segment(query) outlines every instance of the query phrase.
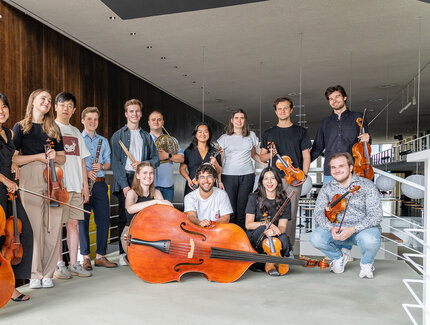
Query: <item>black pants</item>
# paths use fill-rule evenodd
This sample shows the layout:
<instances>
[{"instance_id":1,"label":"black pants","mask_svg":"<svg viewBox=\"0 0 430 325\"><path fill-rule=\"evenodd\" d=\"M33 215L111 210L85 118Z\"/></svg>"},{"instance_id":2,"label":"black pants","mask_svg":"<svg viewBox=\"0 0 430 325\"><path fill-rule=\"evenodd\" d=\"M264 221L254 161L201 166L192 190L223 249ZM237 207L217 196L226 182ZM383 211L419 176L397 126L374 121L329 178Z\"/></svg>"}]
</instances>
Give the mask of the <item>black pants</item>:
<instances>
[{"instance_id":1,"label":"black pants","mask_svg":"<svg viewBox=\"0 0 430 325\"><path fill-rule=\"evenodd\" d=\"M119 211L118 228L118 236L121 236L122 233L126 224L127 224L127 215L125 205L125 198L124 193L122 187L119 191L118 196ZM134 173L128 172L126 173L127 179L127 181L130 187L131 187L134 176ZM118 244L119 242L119 250L120 254L121 254L125 253L123 249L121 244L121 240L119 238Z\"/></svg>"},{"instance_id":2,"label":"black pants","mask_svg":"<svg viewBox=\"0 0 430 325\"><path fill-rule=\"evenodd\" d=\"M262 248L262 243L263 241L266 237L267 236L263 235L263 240L261 240L261 242L258 242L259 237L262 235L266 228L265 226L261 226L254 230L247 230L247 235L253 248L260 254L264 253L263 246ZM281 256L284 256L289 254L291 245L288 236L284 233L280 234L282 235L275 237L277 238L281 241L282 247L281 252Z\"/></svg>"},{"instance_id":3,"label":"black pants","mask_svg":"<svg viewBox=\"0 0 430 325\"><path fill-rule=\"evenodd\" d=\"M235 224L239 226L243 229L245 229L245 211L249 195L252 191L255 179L254 173L250 174L237 176L233 175L222 175L222 182L227 193L232 207L233 208L233 212L230 217L230 222Z\"/></svg>"}]
</instances>

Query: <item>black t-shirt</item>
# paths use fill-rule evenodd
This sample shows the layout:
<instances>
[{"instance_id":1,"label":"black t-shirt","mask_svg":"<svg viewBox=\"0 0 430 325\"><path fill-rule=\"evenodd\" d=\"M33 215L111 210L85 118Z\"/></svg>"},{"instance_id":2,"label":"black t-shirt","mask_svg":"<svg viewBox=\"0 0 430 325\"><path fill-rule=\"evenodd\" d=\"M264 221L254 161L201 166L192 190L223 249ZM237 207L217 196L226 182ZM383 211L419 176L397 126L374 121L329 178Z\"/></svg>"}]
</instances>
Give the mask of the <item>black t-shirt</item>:
<instances>
[{"instance_id":1,"label":"black t-shirt","mask_svg":"<svg viewBox=\"0 0 430 325\"><path fill-rule=\"evenodd\" d=\"M286 155L290 157L295 168L303 169L303 160L302 151L310 148L312 144L305 128L293 124L292 126L284 128L276 126L264 131L261 143L261 148L264 148L268 150L268 142L274 142L277 150L280 156ZM273 165L274 167L277 159L275 155L273 158Z\"/></svg>"},{"instance_id":2,"label":"black t-shirt","mask_svg":"<svg viewBox=\"0 0 430 325\"><path fill-rule=\"evenodd\" d=\"M45 153L45 148L46 140L50 137L42 130L42 124L37 123L33 123L29 133L24 134L22 130L22 126L18 123L16 123L13 128L14 135L13 140L16 150L21 151L21 155L32 155L36 154ZM61 137L59 143L53 138L54 147L55 151L64 151L63 143Z\"/></svg>"},{"instance_id":3,"label":"black t-shirt","mask_svg":"<svg viewBox=\"0 0 430 325\"><path fill-rule=\"evenodd\" d=\"M255 215L255 222L260 222L264 221L263 213L259 207L257 199L257 193L252 193L249 197L246 208L246 213ZM279 219L284 219L291 220L291 205L289 201L278 218L273 224L278 225ZM270 208L268 212L267 210L268 216L268 221L270 222L277 212L278 209L274 208L275 200L266 199L265 205Z\"/></svg>"}]
</instances>

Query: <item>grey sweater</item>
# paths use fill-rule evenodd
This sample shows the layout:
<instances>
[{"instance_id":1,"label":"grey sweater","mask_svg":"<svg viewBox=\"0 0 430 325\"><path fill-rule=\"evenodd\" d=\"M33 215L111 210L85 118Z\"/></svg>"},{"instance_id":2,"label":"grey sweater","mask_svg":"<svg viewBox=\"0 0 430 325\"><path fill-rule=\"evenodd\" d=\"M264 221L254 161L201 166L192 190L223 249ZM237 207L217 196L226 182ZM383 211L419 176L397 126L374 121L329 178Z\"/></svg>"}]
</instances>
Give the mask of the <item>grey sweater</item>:
<instances>
[{"instance_id":1,"label":"grey sweater","mask_svg":"<svg viewBox=\"0 0 430 325\"><path fill-rule=\"evenodd\" d=\"M316 203L314 214L314 218L319 225L325 230L329 230L333 227L339 226L339 224L331 223L325 215L325 208L332 199L335 194L344 194L352 185L356 185L360 186L360 191L347 195L346 200L350 198L347 209L343 226L348 227L354 226L357 233L371 227L379 226L382 220L383 215L380 194L373 182L367 179L353 175L350 186L346 188L341 187L337 181L333 180L327 184L320 190ZM339 223L343 220L343 211L336 216Z\"/></svg>"}]
</instances>

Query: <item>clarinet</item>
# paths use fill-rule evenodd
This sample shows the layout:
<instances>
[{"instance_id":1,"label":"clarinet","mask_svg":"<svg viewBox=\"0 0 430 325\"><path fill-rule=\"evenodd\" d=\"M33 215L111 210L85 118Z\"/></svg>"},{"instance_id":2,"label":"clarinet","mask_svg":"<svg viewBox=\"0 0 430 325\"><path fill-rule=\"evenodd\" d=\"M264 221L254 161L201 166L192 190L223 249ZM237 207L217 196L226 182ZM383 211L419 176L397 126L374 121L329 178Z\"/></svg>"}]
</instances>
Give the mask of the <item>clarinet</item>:
<instances>
[{"instance_id":1,"label":"clarinet","mask_svg":"<svg viewBox=\"0 0 430 325\"><path fill-rule=\"evenodd\" d=\"M98 163L98 161L101 149L102 143L102 139L99 139L97 149L95 158L94 163ZM88 178L89 192L91 196L93 186L94 186L95 183L96 182Z\"/></svg>"}]
</instances>

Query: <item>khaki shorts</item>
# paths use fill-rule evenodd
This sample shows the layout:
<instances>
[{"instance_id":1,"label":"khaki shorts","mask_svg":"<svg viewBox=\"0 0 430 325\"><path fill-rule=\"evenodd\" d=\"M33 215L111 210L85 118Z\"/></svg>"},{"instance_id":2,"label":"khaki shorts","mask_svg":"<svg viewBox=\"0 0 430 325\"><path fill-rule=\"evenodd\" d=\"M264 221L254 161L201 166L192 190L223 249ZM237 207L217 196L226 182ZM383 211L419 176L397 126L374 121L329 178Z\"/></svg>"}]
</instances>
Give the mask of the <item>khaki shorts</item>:
<instances>
[{"instance_id":1,"label":"khaki shorts","mask_svg":"<svg viewBox=\"0 0 430 325\"><path fill-rule=\"evenodd\" d=\"M69 219L82 220L84 220L84 212L81 211L67 206L63 205L62 222L62 223L66 223ZM81 193L73 192L68 192L69 194L69 199L68 204L78 207L82 209L83 209L83 203L81 195Z\"/></svg>"}]
</instances>

